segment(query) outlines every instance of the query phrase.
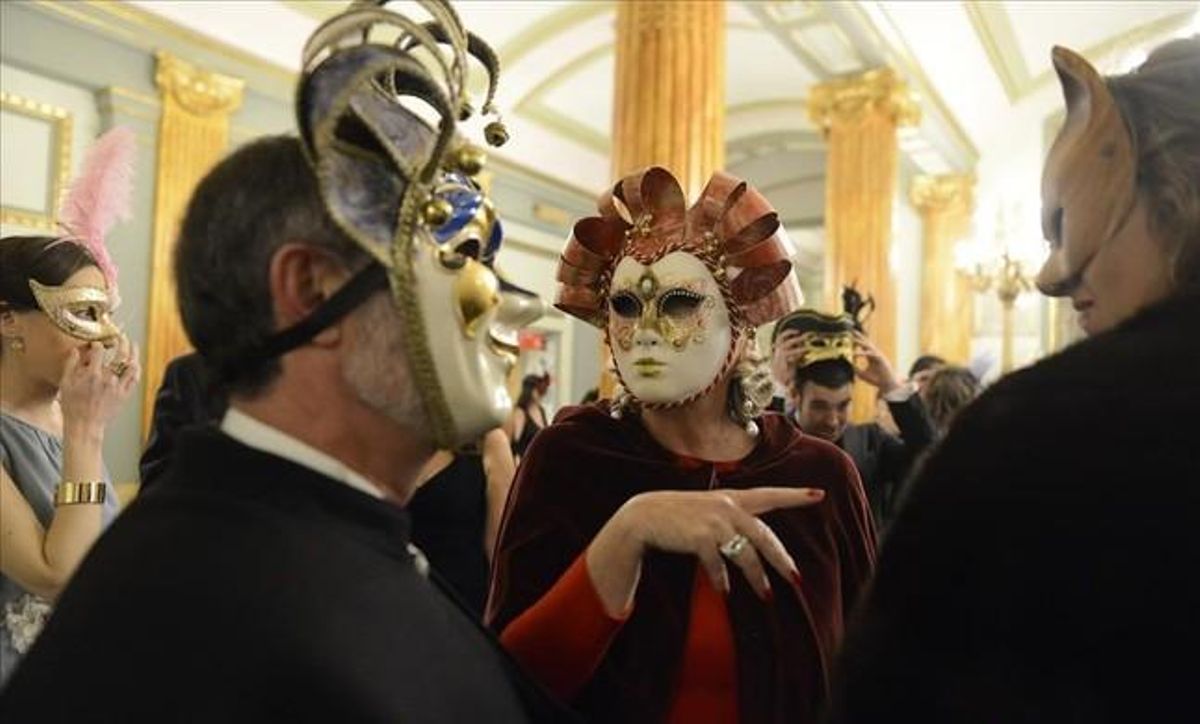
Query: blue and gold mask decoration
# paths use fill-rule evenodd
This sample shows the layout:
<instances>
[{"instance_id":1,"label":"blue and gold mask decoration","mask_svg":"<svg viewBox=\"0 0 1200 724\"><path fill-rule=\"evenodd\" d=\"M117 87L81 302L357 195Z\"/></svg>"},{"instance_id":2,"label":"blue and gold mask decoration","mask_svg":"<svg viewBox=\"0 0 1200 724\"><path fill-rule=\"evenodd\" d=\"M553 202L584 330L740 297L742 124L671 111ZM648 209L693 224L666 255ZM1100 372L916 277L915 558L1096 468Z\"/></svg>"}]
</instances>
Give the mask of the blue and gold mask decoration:
<instances>
[{"instance_id":1,"label":"blue and gold mask decoration","mask_svg":"<svg viewBox=\"0 0 1200 724\"><path fill-rule=\"evenodd\" d=\"M300 134L327 209L339 227L377 261L346 287L388 284L404 330L408 368L421 395L435 442L442 447L455 447L498 425L512 408L503 381L517 360L516 330L539 316L543 308L536 295L503 281L494 267L504 234L492 204L476 179L487 162L485 151L459 135L459 124L474 115L467 91L469 66L473 60L488 74L482 113L493 118L483 132L488 145L499 146L509 137L493 104L500 69L496 55L486 43L466 30L453 7L444 0L419 0L404 7L419 6L430 18L421 22L385 8L387 0L358 0L316 29L305 45L296 108Z\"/></svg>"}]
</instances>

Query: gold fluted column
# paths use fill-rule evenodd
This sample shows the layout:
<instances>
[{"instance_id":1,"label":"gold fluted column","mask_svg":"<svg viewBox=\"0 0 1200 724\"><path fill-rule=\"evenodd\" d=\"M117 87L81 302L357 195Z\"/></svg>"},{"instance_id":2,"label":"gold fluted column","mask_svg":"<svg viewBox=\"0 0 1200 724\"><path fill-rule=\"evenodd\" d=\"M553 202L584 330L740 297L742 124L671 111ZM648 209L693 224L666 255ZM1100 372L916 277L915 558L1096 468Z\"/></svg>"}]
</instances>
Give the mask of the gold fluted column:
<instances>
[{"instance_id":1,"label":"gold fluted column","mask_svg":"<svg viewBox=\"0 0 1200 724\"><path fill-rule=\"evenodd\" d=\"M808 100L809 116L824 132L828 145L826 180L825 229L827 237L825 287L828 308L839 310L841 286L855 282L859 290L874 297L877 305L869 323L870 338L895 363L896 343L896 290L889 261L893 205L898 169L898 127L918 123L921 114L903 80L891 68L883 67L853 77L834 80L813 87ZM874 417L873 397L860 390L853 406L853 418L860 421Z\"/></svg>"},{"instance_id":2,"label":"gold fluted column","mask_svg":"<svg viewBox=\"0 0 1200 724\"><path fill-rule=\"evenodd\" d=\"M689 196L694 198L712 173L724 165L725 29L725 0L679 1L625 0L616 4L616 65L614 109L613 179L649 165L662 165L677 175Z\"/></svg>"},{"instance_id":3,"label":"gold fluted column","mask_svg":"<svg viewBox=\"0 0 1200 724\"><path fill-rule=\"evenodd\" d=\"M152 257L145 371L146 384L143 405L143 432L148 430L155 397L166 364L173 358L188 351L190 346L179 319L171 261L180 223L193 190L201 178L223 155L228 147L230 115L241 105L244 81L200 69L165 52L158 52L156 82L160 92L162 107L158 138Z\"/></svg>"},{"instance_id":4,"label":"gold fluted column","mask_svg":"<svg viewBox=\"0 0 1200 724\"><path fill-rule=\"evenodd\" d=\"M975 177L966 173L916 177L910 189L910 200L920 213L923 224L923 251L920 331L920 352L940 355L956 364L964 364L969 360L972 330L974 294L968 279L955 268L954 247L969 231L974 202L973 193Z\"/></svg>"},{"instance_id":5,"label":"gold fluted column","mask_svg":"<svg viewBox=\"0 0 1200 724\"><path fill-rule=\"evenodd\" d=\"M724 166L725 64L725 0L621 0L616 6L616 62L614 92L612 177L617 179L646 166L659 165L669 169L679 180L689 198L696 198L714 171ZM602 346L602 371L599 387L601 397L611 397L617 384L608 370L612 364L609 351Z\"/></svg>"}]
</instances>

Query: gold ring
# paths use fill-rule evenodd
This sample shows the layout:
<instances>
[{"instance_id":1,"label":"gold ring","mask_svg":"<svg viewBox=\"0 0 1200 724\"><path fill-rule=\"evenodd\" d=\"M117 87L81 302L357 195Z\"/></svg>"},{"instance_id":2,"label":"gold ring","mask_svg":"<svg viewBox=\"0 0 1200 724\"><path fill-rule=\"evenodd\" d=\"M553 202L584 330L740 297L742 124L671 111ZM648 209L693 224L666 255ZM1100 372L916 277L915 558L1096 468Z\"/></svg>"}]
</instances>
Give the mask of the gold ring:
<instances>
[{"instance_id":1,"label":"gold ring","mask_svg":"<svg viewBox=\"0 0 1200 724\"><path fill-rule=\"evenodd\" d=\"M749 542L747 537L741 534L737 534L732 538L719 546L719 552L728 559L735 559L745 549Z\"/></svg>"},{"instance_id":2,"label":"gold ring","mask_svg":"<svg viewBox=\"0 0 1200 724\"><path fill-rule=\"evenodd\" d=\"M120 377L128 370L129 366L126 362L120 361L109 365L109 369L115 376Z\"/></svg>"}]
</instances>

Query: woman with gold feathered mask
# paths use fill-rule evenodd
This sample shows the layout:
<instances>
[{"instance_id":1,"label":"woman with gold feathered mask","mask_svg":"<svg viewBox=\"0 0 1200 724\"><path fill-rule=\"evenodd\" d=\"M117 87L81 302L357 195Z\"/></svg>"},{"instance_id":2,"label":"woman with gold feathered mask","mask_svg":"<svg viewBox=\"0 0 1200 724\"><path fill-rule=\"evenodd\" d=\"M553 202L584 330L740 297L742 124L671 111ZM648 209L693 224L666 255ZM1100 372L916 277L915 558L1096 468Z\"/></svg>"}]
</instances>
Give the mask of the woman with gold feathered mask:
<instances>
[{"instance_id":1,"label":"woman with gold feathered mask","mask_svg":"<svg viewBox=\"0 0 1200 724\"><path fill-rule=\"evenodd\" d=\"M0 500L0 687L40 631L54 601L101 531L117 512L117 501L101 457L105 428L139 380L137 352L111 318L117 299L116 274L103 240L116 218L126 215L134 137L128 129L116 128L96 143L66 198L60 222L67 232L64 236L13 236L0 240Z\"/></svg>"}]
</instances>

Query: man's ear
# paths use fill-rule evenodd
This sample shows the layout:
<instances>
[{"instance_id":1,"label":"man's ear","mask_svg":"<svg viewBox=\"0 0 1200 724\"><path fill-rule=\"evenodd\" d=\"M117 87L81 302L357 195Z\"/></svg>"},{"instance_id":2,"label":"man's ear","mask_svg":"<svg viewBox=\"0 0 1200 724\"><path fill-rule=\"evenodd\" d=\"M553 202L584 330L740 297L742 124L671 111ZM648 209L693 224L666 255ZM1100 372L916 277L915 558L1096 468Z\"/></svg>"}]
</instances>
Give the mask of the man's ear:
<instances>
[{"instance_id":1,"label":"man's ear","mask_svg":"<svg viewBox=\"0 0 1200 724\"><path fill-rule=\"evenodd\" d=\"M269 283L277 324L282 330L290 327L311 315L349 279L349 273L344 264L331 254L311 245L296 243L287 243L277 249L272 258L269 270ZM309 344L320 346L332 346L341 340L341 324L333 324L316 335Z\"/></svg>"}]
</instances>

